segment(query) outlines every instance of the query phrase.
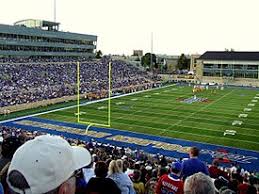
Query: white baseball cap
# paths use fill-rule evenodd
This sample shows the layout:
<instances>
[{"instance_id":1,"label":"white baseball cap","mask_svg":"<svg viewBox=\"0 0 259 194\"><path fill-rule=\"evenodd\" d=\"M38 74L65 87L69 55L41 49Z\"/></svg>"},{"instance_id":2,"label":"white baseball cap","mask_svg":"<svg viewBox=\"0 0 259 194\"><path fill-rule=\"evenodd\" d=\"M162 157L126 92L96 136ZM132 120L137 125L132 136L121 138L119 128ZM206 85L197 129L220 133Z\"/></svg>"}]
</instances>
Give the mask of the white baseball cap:
<instances>
[{"instance_id":1,"label":"white baseball cap","mask_svg":"<svg viewBox=\"0 0 259 194\"><path fill-rule=\"evenodd\" d=\"M9 169L8 168L7 182L10 188L14 191L18 193L24 193L24 191L18 189L12 186L9 181L9 173L15 170L22 174L26 180L30 188L25 190L26 194L28 193L33 194L45 193L52 190L57 188L63 183L71 177L75 171L84 167L91 163L91 156L87 149L80 147L74 146L70 146L68 142L62 138L58 136L43 135L37 137L34 139L27 142L20 147L15 153L12 159Z\"/></svg>"}]
</instances>

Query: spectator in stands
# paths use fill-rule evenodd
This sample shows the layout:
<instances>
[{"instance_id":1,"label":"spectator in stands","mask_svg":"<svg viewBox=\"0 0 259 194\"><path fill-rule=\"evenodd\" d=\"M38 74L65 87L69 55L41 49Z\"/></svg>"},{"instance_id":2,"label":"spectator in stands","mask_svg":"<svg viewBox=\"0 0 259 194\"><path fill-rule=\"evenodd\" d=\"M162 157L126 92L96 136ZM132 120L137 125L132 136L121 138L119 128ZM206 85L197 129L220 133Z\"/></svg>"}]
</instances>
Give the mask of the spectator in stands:
<instances>
[{"instance_id":1,"label":"spectator in stands","mask_svg":"<svg viewBox=\"0 0 259 194\"><path fill-rule=\"evenodd\" d=\"M76 76L76 65L75 60L68 60L56 59L52 60L46 59L36 59L32 60L20 59L7 59L3 61L7 64L1 64L1 58L0 61L0 107L10 106L27 103L35 102L68 96L76 95L75 87L76 83L75 74ZM134 66L121 61L113 61L112 68L112 77L114 77L112 86L114 92L122 91L126 93L149 88L155 86L156 79L149 75L145 72ZM80 64L81 83L80 92L90 99L107 97L107 92L102 92L108 89L107 61L103 60L97 61L88 61L82 60ZM5 109L0 113L8 114L10 110Z\"/></svg>"},{"instance_id":2,"label":"spectator in stands","mask_svg":"<svg viewBox=\"0 0 259 194\"><path fill-rule=\"evenodd\" d=\"M168 169L163 167L158 167L160 168L154 168L152 172L152 176L147 182L145 185L145 194L155 194L156 192L156 190L159 178L164 175L167 175L168 173Z\"/></svg>"},{"instance_id":3,"label":"spectator in stands","mask_svg":"<svg viewBox=\"0 0 259 194\"><path fill-rule=\"evenodd\" d=\"M145 187L145 194L155 194L158 180L158 171L157 169L153 169L151 174L151 178L146 182Z\"/></svg>"},{"instance_id":4,"label":"spectator in stands","mask_svg":"<svg viewBox=\"0 0 259 194\"><path fill-rule=\"evenodd\" d=\"M208 170L210 175L210 177L215 179L219 177L220 176L224 176L224 172L218 168L219 164L217 160L213 160L212 164L209 168Z\"/></svg>"},{"instance_id":5,"label":"spectator in stands","mask_svg":"<svg viewBox=\"0 0 259 194\"><path fill-rule=\"evenodd\" d=\"M28 193L37 194L41 193L62 194L75 194L76 172L80 169L90 164L91 160L90 153L85 148L79 147L71 147L68 142L62 138L57 136L43 135L25 143L15 152L8 171L7 182L11 190L17 193Z\"/></svg>"},{"instance_id":6,"label":"spectator in stands","mask_svg":"<svg viewBox=\"0 0 259 194\"><path fill-rule=\"evenodd\" d=\"M118 158L122 158L124 163L123 171L128 173L133 176L135 169L142 170L147 176L141 176L142 179L148 182L145 185L145 194L154 194L155 190L156 184L159 178L165 174L168 174L168 167L174 159L165 157L165 160L167 163L166 167L159 169L160 167L159 163L161 158L160 155L154 155L134 150L127 148L121 149L120 147L116 147L116 151L114 146L109 144L104 144L97 142L92 138L90 142L86 142L71 138L66 140L72 145L76 145L86 147L90 150L93 159L93 164L99 161L102 159L108 163L110 163L113 159ZM233 165L231 168L225 167L225 174L231 175L231 178L226 179L221 176L214 181L215 186L220 193L238 193L238 185L243 182L244 178L248 180L250 184L248 188L247 193L252 194L256 192L256 188L258 191L259 185L259 174L255 172L249 172L244 169L242 169L233 163ZM7 140L11 135L18 138L22 141L33 139L39 135L44 134L40 131L36 132L31 132L22 130L18 128L0 125L0 134L1 132L4 140L3 152L9 154L9 152L4 152L6 148L5 144ZM85 185L88 181L88 180L94 176L93 171L92 165L87 165L89 166L83 168L85 178L82 182L82 176L77 176L82 173L76 173L77 181L76 187L76 191L85 194L86 190ZM98 178L93 185L98 188L99 182L103 179ZM26 182L22 177L22 184L20 183L18 184L24 186ZM105 171L104 179L107 173L107 166ZM137 182L143 183L143 181L135 181L135 186ZM53 192L46 192L49 193L54 193L58 190L54 190ZM105 189L104 193L107 193L108 189ZM158 170L158 177L157 179L156 172ZM117 186L113 181L113 185ZM135 177L137 177L136 172L135 173ZM19 173L18 178L19 180L20 175ZM25 173L26 176L29 173ZM39 181L39 177L35 177L38 178ZM24 136L21 138L19 137Z\"/></svg>"},{"instance_id":7,"label":"spectator in stands","mask_svg":"<svg viewBox=\"0 0 259 194\"><path fill-rule=\"evenodd\" d=\"M22 143L18 137L13 136L9 136L3 140L1 151L2 158L0 160L0 171L10 162L11 162L12 157L15 152L22 144Z\"/></svg>"},{"instance_id":8,"label":"spectator in stands","mask_svg":"<svg viewBox=\"0 0 259 194\"><path fill-rule=\"evenodd\" d=\"M111 179L106 177L108 173L108 168L105 162L101 161L100 161L95 164L95 173L96 177L91 178L88 183L86 189L86 194L107 194L107 192L114 194L121 194L121 191L114 181Z\"/></svg>"},{"instance_id":9,"label":"spectator in stands","mask_svg":"<svg viewBox=\"0 0 259 194\"><path fill-rule=\"evenodd\" d=\"M128 175L133 173L133 169L129 169L129 162L125 159L127 159L127 156L124 156L122 157L123 161L123 172Z\"/></svg>"},{"instance_id":10,"label":"spectator in stands","mask_svg":"<svg viewBox=\"0 0 259 194\"><path fill-rule=\"evenodd\" d=\"M156 194L172 193L177 194L183 194L183 182L180 178L181 171L182 169L182 165L180 162L177 161L173 162L172 162L170 170L171 171L168 175L166 174L159 178L156 190Z\"/></svg>"},{"instance_id":11,"label":"spectator in stands","mask_svg":"<svg viewBox=\"0 0 259 194\"><path fill-rule=\"evenodd\" d=\"M82 169L83 175L85 182L86 183L88 183L90 179L91 178L95 176L94 170L93 167L93 163L91 163L91 164Z\"/></svg>"},{"instance_id":12,"label":"spectator in stands","mask_svg":"<svg viewBox=\"0 0 259 194\"><path fill-rule=\"evenodd\" d=\"M240 182L239 182L237 178L240 176L237 177L237 173L232 173L230 180L228 184L228 188L235 192L237 192L238 187L239 183L242 183Z\"/></svg>"},{"instance_id":13,"label":"spectator in stands","mask_svg":"<svg viewBox=\"0 0 259 194\"><path fill-rule=\"evenodd\" d=\"M250 185L247 191L247 194L257 194L257 190L254 186Z\"/></svg>"},{"instance_id":14,"label":"spectator in stands","mask_svg":"<svg viewBox=\"0 0 259 194\"><path fill-rule=\"evenodd\" d=\"M83 174L83 169L81 169L81 170L77 172L76 177L76 194L85 194L86 186L87 186L87 182L85 181L84 172Z\"/></svg>"},{"instance_id":15,"label":"spectator in stands","mask_svg":"<svg viewBox=\"0 0 259 194\"><path fill-rule=\"evenodd\" d=\"M208 169L206 165L200 160L198 158L199 153L199 149L196 147L191 147L189 151L189 157L191 157L187 160L185 160L183 161L182 172L182 176L184 180L189 176L190 176L196 173L201 172L207 175L209 175Z\"/></svg>"},{"instance_id":16,"label":"spectator in stands","mask_svg":"<svg viewBox=\"0 0 259 194\"><path fill-rule=\"evenodd\" d=\"M132 178L134 190L136 191L136 194L144 194L145 190L144 184L145 183L141 182L141 171L139 170L134 170Z\"/></svg>"},{"instance_id":17,"label":"spectator in stands","mask_svg":"<svg viewBox=\"0 0 259 194\"><path fill-rule=\"evenodd\" d=\"M220 177L214 180L215 190L218 191L223 187L227 187L229 181L223 177L221 175Z\"/></svg>"},{"instance_id":18,"label":"spectator in stands","mask_svg":"<svg viewBox=\"0 0 259 194\"><path fill-rule=\"evenodd\" d=\"M256 188L251 184L250 183L247 177L246 176L243 180L243 183L239 184L238 187L238 192L236 193L241 194L256 194Z\"/></svg>"},{"instance_id":19,"label":"spectator in stands","mask_svg":"<svg viewBox=\"0 0 259 194\"><path fill-rule=\"evenodd\" d=\"M7 188L8 187L6 182L7 172L10 165L10 163L15 152L22 144L21 140L17 137L13 136L9 136L3 140L1 154L2 156L0 160L0 180L4 189L6 190Z\"/></svg>"},{"instance_id":20,"label":"spectator in stands","mask_svg":"<svg viewBox=\"0 0 259 194\"><path fill-rule=\"evenodd\" d=\"M215 188L211 178L208 176L200 172L195 174L194 174L190 176L185 180L184 185L184 194L215 194Z\"/></svg>"},{"instance_id":21,"label":"spectator in stands","mask_svg":"<svg viewBox=\"0 0 259 194\"><path fill-rule=\"evenodd\" d=\"M248 179L246 178L244 178L243 183L239 184L238 187L238 194L247 194L248 189L250 185Z\"/></svg>"},{"instance_id":22,"label":"spectator in stands","mask_svg":"<svg viewBox=\"0 0 259 194\"><path fill-rule=\"evenodd\" d=\"M120 189L122 194L135 194L134 187L133 189L133 184L129 176L124 173L123 172L123 161L120 159L116 160L112 160L109 165L108 179L109 178L111 178L117 185Z\"/></svg>"}]
</instances>

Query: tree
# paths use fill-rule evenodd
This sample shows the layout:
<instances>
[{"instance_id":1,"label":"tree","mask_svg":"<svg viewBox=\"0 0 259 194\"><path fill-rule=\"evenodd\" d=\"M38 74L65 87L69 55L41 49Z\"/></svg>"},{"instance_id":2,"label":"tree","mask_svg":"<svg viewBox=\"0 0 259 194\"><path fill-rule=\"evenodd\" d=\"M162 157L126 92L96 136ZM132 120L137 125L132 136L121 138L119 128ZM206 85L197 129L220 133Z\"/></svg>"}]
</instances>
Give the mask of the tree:
<instances>
[{"instance_id":1,"label":"tree","mask_svg":"<svg viewBox=\"0 0 259 194\"><path fill-rule=\"evenodd\" d=\"M96 58L98 59L102 58L102 51L100 50L99 49L96 53Z\"/></svg>"},{"instance_id":2,"label":"tree","mask_svg":"<svg viewBox=\"0 0 259 194\"><path fill-rule=\"evenodd\" d=\"M154 54L152 54L152 68L151 65L151 53L147 53L141 58L141 62L142 66L147 67L151 68L149 69L156 68L157 68L156 59L156 55Z\"/></svg>"},{"instance_id":3,"label":"tree","mask_svg":"<svg viewBox=\"0 0 259 194\"><path fill-rule=\"evenodd\" d=\"M178 58L177 65L177 69L181 70L185 69L189 69L190 67L190 59L188 59L184 54L180 54L182 55Z\"/></svg>"}]
</instances>

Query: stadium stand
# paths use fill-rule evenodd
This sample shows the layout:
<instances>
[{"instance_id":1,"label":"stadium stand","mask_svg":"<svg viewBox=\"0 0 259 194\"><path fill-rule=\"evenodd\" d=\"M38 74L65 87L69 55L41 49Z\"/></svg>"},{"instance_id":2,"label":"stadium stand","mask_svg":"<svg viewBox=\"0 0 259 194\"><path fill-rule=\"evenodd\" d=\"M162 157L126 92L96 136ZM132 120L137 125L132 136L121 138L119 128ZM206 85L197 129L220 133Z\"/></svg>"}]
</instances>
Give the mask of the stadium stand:
<instances>
[{"instance_id":1,"label":"stadium stand","mask_svg":"<svg viewBox=\"0 0 259 194\"><path fill-rule=\"evenodd\" d=\"M20 59L11 58L7 59L2 59L3 64L0 61L0 78L1 76L0 85L0 107L4 107L9 106L29 103L58 98L66 96L71 96L76 95L77 73L76 65L75 60L66 58L66 59L25 59ZM105 59L98 61L85 61L83 57L80 62L80 70L81 94L95 94L93 95L88 95L87 98L99 98L101 95L101 91L107 91L108 85L108 80L107 65L109 60ZM112 82L113 92L117 89L127 92L126 89L132 86L138 86L146 89L152 87L155 81L152 76L149 75L145 72L134 66L121 61L112 61L112 75L113 79Z\"/></svg>"},{"instance_id":2,"label":"stadium stand","mask_svg":"<svg viewBox=\"0 0 259 194\"><path fill-rule=\"evenodd\" d=\"M80 149L86 148L91 155L92 163L79 159L75 162L82 164L81 167L88 166L82 171L77 171L76 175L70 172L71 175L61 180L66 181L71 176L76 177L76 183L73 183L76 188L75 193L89 193L93 192L101 194L103 193L110 194L111 188L115 191L111 193L134 193L131 186L139 193L154 193L158 194L163 193L156 185L163 184L162 177L170 176L174 177L182 171L182 166L186 159L175 159L167 158L158 154L154 155L148 154L140 150L132 150L128 148L120 147L116 147L112 145L99 143L94 140L87 142L80 141L76 139L69 139L63 140L59 137L47 137L57 139L67 145L63 150L72 149L66 142L73 146L81 147ZM200 172L187 177L185 185L185 190L179 193L231 193L246 193L252 194L258 192L259 186L259 174L254 172L249 172L234 165L228 168L221 166L215 162L211 165L207 164L206 168L209 169L210 177ZM5 191L9 190L8 185L5 181L5 177L13 176L14 179L21 175L13 172L11 175L12 170L7 171L6 164L11 164L9 168L19 170L22 166L17 165L16 159L22 165L21 159L27 161L31 152L27 153L23 150L38 139L44 139L44 134L40 132L32 132L24 131L20 129L1 126L0 129L3 139L2 146L2 157L0 161L1 167L1 182L4 186ZM56 182L55 186L51 187L45 187L44 193L52 192L57 193L67 186ZM44 158L44 161L60 165L60 160L65 166L67 161L50 156ZM33 166L27 166L27 172L29 168L36 173L38 180L44 177L41 173L45 170L49 170L49 167L43 166L43 171L36 171ZM89 158L88 151L84 150L83 158ZM23 151L25 153L22 158L18 158L18 154ZM93 177L93 170L97 177L102 176L102 180ZM15 140L16 144L9 142L10 137ZM130 185L131 192L125 188ZM7 160L6 153L10 153ZM36 146L41 148L41 144ZM22 146L15 152L20 145ZM194 147L192 150L198 149ZM36 194L37 192L31 192Z\"/></svg>"}]
</instances>

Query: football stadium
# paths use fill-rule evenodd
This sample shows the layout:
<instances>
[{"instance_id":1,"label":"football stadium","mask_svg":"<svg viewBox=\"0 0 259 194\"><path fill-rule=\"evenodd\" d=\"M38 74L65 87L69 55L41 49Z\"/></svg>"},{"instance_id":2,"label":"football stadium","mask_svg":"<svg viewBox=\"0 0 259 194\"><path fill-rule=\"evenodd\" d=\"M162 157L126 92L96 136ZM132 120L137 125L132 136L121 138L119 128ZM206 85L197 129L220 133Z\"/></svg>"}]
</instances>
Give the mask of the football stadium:
<instances>
[{"instance_id":1,"label":"football stadium","mask_svg":"<svg viewBox=\"0 0 259 194\"><path fill-rule=\"evenodd\" d=\"M132 194L157 193L222 193L224 189L236 193L258 193L259 184L259 51L207 51L193 59L188 69L168 73L152 66L152 52L149 70L129 61L115 58L111 55L97 56L97 35L59 31L60 23L43 20L28 19L16 22L12 25L0 25L0 135L1 145L0 174L0 191L35 194L44 193L72 193L107 194L128 193ZM67 192L68 185L74 180L74 192Z\"/></svg>"}]
</instances>

